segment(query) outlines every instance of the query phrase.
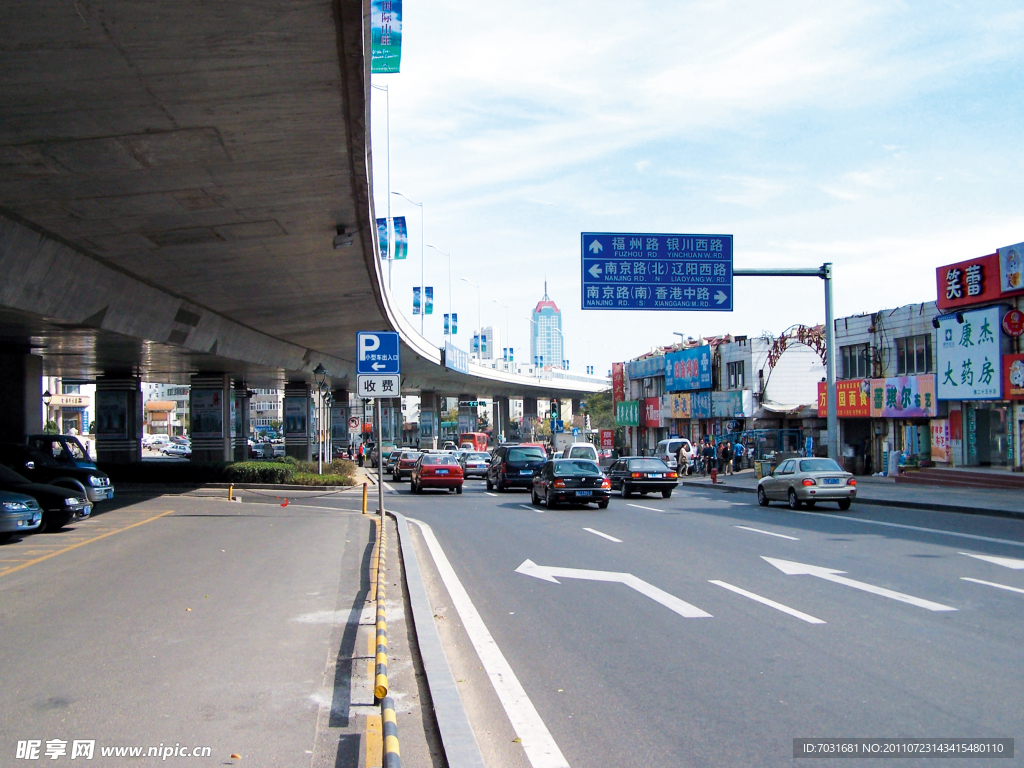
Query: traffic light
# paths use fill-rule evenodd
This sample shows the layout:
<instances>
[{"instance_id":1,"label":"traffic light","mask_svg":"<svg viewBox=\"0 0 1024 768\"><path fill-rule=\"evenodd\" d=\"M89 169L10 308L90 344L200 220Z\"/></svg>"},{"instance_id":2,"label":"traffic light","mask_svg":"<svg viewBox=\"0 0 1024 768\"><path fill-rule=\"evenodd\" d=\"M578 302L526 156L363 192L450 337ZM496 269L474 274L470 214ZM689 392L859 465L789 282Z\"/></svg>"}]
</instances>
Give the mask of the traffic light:
<instances>
[{"instance_id":1,"label":"traffic light","mask_svg":"<svg viewBox=\"0 0 1024 768\"><path fill-rule=\"evenodd\" d=\"M560 401L557 399L552 399L550 402L550 417L553 419L558 420L561 418L560 411Z\"/></svg>"}]
</instances>

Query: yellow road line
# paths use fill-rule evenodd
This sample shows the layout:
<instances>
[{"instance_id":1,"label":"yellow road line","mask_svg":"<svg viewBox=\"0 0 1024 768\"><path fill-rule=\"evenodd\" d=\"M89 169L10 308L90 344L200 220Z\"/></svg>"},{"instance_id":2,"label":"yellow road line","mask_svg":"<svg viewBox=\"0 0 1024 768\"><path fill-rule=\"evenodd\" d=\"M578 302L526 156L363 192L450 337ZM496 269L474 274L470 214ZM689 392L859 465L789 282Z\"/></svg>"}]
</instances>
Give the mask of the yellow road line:
<instances>
[{"instance_id":1,"label":"yellow road line","mask_svg":"<svg viewBox=\"0 0 1024 768\"><path fill-rule=\"evenodd\" d=\"M366 768L378 768L382 766L383 758L383 750L382 723L380 715L368 715L366 725L366 760L365 764Z\"/></svg>"},{"instance_id":2,"label":"yellow road line","mask_svg":"<svg viewBox=\"0 0 1024 768\"><path fill-rule=\"evenodd\" d=\"M71 545L61 549L25 562L19 565L0 571L0 578L9 574L59 555L85 545L113 535L145 524L152 521L173 513L172 509L141 521L132 524Z\"/></svg>"}]
</instances>

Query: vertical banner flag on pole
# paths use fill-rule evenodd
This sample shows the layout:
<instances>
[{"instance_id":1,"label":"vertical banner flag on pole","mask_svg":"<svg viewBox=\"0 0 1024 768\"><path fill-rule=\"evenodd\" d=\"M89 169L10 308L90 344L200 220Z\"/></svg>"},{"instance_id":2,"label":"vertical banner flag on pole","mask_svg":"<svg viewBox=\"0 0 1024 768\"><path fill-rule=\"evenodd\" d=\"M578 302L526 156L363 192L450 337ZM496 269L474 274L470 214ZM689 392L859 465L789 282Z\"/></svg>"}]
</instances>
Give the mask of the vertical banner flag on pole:
<instances>
[{"instance_id":1,"label":"vertical banner flag on pole","mask_svg":"<svg viewBox=\"0 0 1024 768\"><path fill-rule=\"evenodd\" d=\"M388 227L386 218L377 218L376 220L380 250L380 257L386 261L389 257Z\"/></svg>"},{"instance_id":2,"label":"vertical banner flag on pole","mask_svg":"<svg viewBox=\"0 0 1024 768\"><path fill-rule=\"evenodd\" d=\"M419 315L421 308L421 291L420 287L413 287L413 315Z\"/></svg>"},{"instance_id":3,"label":"vertical banner flag on pole","mask_svg":"<svg viewBox=\"0 0 1024 768\"><path fill-rule=\"evenodd\" d=\"M451 335L457 335L457 313L452 313L451 320Z\"/></svg>"},{"instance_id":4,"label":"vertical banner flag on pole","mask_svg":"<svg viewBox=\"0 0 1024 768\"><path fill-rule=\"evenodd\" d=\"M444 335L450 335L449 313L444 313L443 317L444 319Z\"/></svg>"},{"instance_id":5,"label":"vertical banner flag on pole","mask_svg":"<svg viewBox=\"0 0 1024 768\"><path fill-rule=\"evenodd\" d=\"M428 315L432 314L433 306L433 287L424 287L425 295L424 314Z\"/></svg>"},{"instance_id":6,"label":"vertical banner flag on pole","mask_svg":"<svg viewBox=\"0 0 1024 768\"><path fill-rule=\"evenodd\" d=\"M371 72L375 74L398 73L400 69L402 29L402 0L371 0Z\"/></svg>"},{"instance_id":7,"label":"vertical banner flag on pole","mask_svg":"<svg viewBox=\"0 0 1024 768\"><path fill-rule=\"evenodd\" d=\"M408 248L408 232L406 224L406 218L403 216L393 218L395 247L393 258L396 260L402 260L407 258Z\"/></svg>"}]
</instances>

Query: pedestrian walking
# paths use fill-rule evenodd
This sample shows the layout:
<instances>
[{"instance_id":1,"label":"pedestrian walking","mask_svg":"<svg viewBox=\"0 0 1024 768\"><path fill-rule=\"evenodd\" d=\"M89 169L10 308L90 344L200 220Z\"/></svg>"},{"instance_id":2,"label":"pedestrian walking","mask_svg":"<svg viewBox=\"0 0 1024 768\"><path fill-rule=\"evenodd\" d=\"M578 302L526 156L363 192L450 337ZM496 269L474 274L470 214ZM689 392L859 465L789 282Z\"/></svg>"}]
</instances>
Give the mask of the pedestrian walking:
<instances>
[{"instance_id":1,"label":"pedestrian walking","mask_svg":"<svg viewBox=\"0 0 1024 768\"><path fill-rule=\"evenodd\" d=\"M745 452L745 445L741 442L737 442L734 447L734 457L733 461L734 465L734 471L740 471L742 468L742 458Z\"/></svg>"},{"instance_id":2,"label":"pedestrian walking","mask_svg":"<svg viewBox=\"0 0 1024 768\"><path fill-rule=\"evenodd\" d=\"M716 456L716 452L714 444L706 437L704 446L701 453L703 459L702 464L702 474L709 474L715 466Z\"/></svg>"},{"instance_id":3,"label":"pedestrian walking","mask_svg":"<svg viewBox=\"0 0 1024 768\"><path fill-rule=\"evenodd\" d=\"M725 476L733 474L733 455L732 446L729 441L725 441L722 445L720 453L720 457Z\"/></svg>"},{"instance_id":4,"label":"pedestrian walking","mask_svg":"<svg viewBox=\"0 0 1024 768\"><path fill-rule=\"evenodd\" d=\"M360 442L357 452L358 460L358 466L363 468L365 457L365 450L364 443Z\"/></svg>"}]
</instances>

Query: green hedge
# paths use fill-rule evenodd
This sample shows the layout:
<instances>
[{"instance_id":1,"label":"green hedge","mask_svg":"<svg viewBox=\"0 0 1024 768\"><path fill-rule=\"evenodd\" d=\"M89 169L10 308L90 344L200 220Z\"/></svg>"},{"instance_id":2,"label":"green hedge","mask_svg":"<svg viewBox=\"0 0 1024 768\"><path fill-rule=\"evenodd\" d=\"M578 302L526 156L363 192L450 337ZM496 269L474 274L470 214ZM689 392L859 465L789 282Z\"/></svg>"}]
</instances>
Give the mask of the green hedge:
<instances>
[{"instance_id":1,"label":"green hedge","mask_svg":"<svg viewBox=\"0 0 1024 768\"><path fill-rule=\"evenodd\" d=\"M315 486L332 485L354 485L355 464L345 460L336 460L324 466L325 475L318 475L316 462L302 462L289 457L285 459L228 463L170 462L145 462L129 464L106 464L99 467L109 475L115 486L119 483L185 484L224 483L294 484Z\"/></svg>"}]
</instances>

